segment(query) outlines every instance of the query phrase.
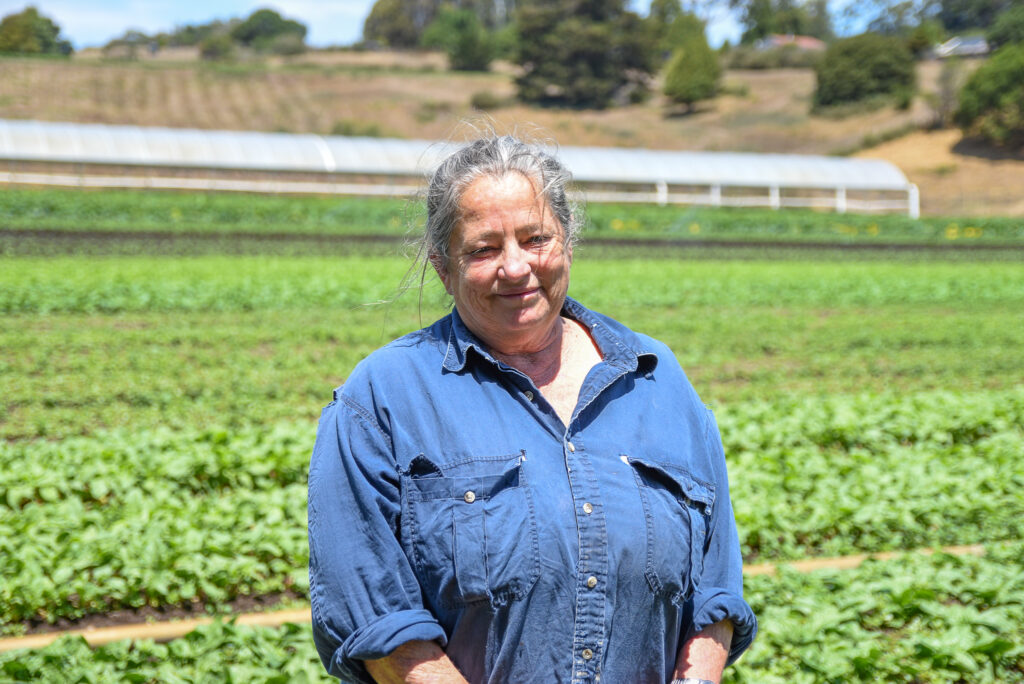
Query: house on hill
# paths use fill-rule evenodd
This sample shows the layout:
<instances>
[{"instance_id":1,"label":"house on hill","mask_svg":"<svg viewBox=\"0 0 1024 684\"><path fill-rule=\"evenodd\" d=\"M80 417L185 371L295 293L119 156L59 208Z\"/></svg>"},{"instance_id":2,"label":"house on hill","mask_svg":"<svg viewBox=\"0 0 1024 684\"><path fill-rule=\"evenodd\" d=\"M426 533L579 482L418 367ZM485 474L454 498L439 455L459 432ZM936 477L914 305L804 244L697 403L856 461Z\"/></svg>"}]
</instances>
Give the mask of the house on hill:
<instances>
[{"instance_id":1,"label":"house on hill","mask_svg":"<svg viewBox=\"0 0 1024 684\"><path fill-rule=\"evenodd\" d=\"M767 50L791 46L803 51L824 51L827 47L824 41L810 36L787 34L772 34L755 42L755 47L760 50Z\"/></svg>"}]
</instances>

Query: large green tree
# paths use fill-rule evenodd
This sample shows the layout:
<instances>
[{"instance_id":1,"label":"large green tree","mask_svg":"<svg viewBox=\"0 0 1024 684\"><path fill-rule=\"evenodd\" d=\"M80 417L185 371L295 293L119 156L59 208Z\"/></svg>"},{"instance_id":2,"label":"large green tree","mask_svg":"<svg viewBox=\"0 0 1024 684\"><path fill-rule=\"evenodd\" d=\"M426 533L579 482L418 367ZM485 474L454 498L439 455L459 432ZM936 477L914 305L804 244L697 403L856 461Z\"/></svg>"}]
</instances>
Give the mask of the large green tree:
<instances>
[{"instance_id":1,"label":"large green tree","mask_svg":"<svg viewBox=\"0 0 1024 684\"><path fill-rule=\"evenodd\" d=\"M517 61L523 70L516 80L520 100L539 104L585 108L605 108L629 91L631 100L646 91L647 83L655 63L655 46L647 33L647 26L639 16L625 9L623 0L523 0L517 8L516 23L519 37Z\"/></svg>"},{"instance_id":2,"label":"large green tree","mask_svg":"<svg viewBox=\"0 0 1024 684\"><path fill-rule=\"evenodd\" d=\"M908 101L915 86L916 73L913 58L905 41L893 36L885 36L873 33L866 33L838 41L830 46L816 68L817 83L814 98L815 106L829 106L862 100L877 96L893 95Z\"/></svg>"},{"instance_id":3,"label":"large green tree","mask_svg":"<svg viewBox=\"0 0 1024 684\"><path fill-rule=\"evenodd\" d=\"M35 7L30 6L21 12L5 16L0 22L0 53L33 54L69 54L73 51L70 42L60 38L60 27L50 19L40 14Z\"/></svg>"},{"instance_id":4,"label":"large green tree","mask_svg":"<svg viewBox=\"0 0 1024 684\"><path fill-rule=\"evenodd\" d=\"M954 117L957 123L968 134L976 134L998 145L1005 146L1017 151L1024 149L1024 43L1004 46L973 73L960 93L960 106Z\"/></svg>"},{"instance_id":5,"label":"large green tree","mask_svg":"<svg viewBox=\"0 0 1024 684\"><path fill-rule=\"evenodd\" d=\"M740 12L740 20L744 29L741 39L741 43L751 43L773 34L809 35L825 40L832 37L831 19L828 8L827 0L730 0L730 6Z\"/></svg>"},{"instance_id":6,"label":"large green tree","mask_svg":"<svg viewBox=\"0 0 1024 684\"><path fill-rule=\"evenodd\" d=\"M287 41L303 41L307 32L306 26L294 20L286 19L272 9L259 9L254 12L246 19L232 29L230 34L233 39L241 44L259 51L273 50L275 44L280 44Z\"/></svg>"}]
</instances>

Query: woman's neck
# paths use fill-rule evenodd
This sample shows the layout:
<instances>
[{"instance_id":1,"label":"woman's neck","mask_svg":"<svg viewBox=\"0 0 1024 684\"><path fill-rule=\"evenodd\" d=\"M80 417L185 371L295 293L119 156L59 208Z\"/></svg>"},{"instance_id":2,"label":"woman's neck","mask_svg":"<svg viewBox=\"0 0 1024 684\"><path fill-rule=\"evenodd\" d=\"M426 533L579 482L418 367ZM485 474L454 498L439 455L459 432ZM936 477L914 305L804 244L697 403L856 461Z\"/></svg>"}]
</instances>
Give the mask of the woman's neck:
<instances>
[{"instance_id":1,"label":"woman's neck","mask_svg":"<svg viewBox=\"0 0 1024 684\"><path fill-rule=\"evenodd\" d=\"M525 374L540 388L551 383L557 376L566 358L571 351L576 325L571 321L560 316L556 321L547 339L533 351L516 351L504 352L492 347L490 351L494 357Z\"/></svg>"}]
</instances>

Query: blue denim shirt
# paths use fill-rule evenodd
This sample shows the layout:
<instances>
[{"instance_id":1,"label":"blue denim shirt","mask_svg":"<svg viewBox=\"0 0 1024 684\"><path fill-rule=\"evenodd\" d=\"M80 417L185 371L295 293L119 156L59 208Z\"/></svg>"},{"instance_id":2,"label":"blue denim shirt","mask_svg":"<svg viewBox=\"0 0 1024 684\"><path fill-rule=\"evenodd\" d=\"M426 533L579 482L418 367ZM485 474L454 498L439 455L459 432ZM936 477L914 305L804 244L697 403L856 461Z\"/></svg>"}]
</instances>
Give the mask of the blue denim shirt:
<instances>
[{"instance_id":1,"label":"blue denim shirt","mask_svg":"<svg viewBox=\"0 0 1024 684\"><path fill-rule=\"evenodd\" d=\"M729 496L724 455L716 424L667 347L567 298L562 313L588 326L604 357L585 379L570 425L566 426L526 375L494 359L454 312L431 326L396 340L361 362L322 413L309 474L310 589L315 643L328 672L348 682L372 682L361 661L380 658L409 640L436 640L470 682L662 684L670 679L680 646L697 631L727 617L735 626L730 663L753 641L757 621L742 595L741 557Z\"/></svg>"}]
</instances>

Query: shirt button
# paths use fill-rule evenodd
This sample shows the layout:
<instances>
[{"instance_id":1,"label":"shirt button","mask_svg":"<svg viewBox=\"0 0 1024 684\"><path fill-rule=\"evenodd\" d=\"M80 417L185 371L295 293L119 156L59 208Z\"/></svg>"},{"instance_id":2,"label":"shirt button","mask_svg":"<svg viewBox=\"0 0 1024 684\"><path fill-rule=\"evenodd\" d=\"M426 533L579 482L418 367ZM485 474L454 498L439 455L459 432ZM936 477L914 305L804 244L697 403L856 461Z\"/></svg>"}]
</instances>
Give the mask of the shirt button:
<instances>
[{"instance_id":1,"label":"shirt button","mask_svg":"<svg viewBox=\"0 0 1024 684\"><path fill-rule=\"evenodd\" d=\"M581 653L581 655L584 660L588 660L592 659L593 655L594 655L592 650L586 647Z\"/></svg>"},{"instance_id":2,"label":"shirt button","mask_svg":"<svg viewBox=\"0 0 1024 684\"><path fill-rule=\"evenodd\" d=\"M592 589L597 585L598 581L595 576L589 576L586 582L587 586Z\"/></svg>"},{"instance_id":3,"label":"shirt button","mask_svg":"<svg viewBox=\"0 0 1024 684\"><path fill-rule=\"evenodd\" d=\"M463 498L466 503L472 503L475 501L476 497L475 493L471 490L465 493Z\"/></svg>"},{"instance_id":4,"label":"shirt button","mask_svg":"<svg viewBox=\"0 0 1024 684\"><path fill-rule=\"evenodd\" d=\"M570 452L575 452L575 447L572 442L567 442L567 447Z\"/></svg>"},{"instance_id":5,"label":"shirt button","mask_svg":"<svg viewBox=\"0 0 1024 684\"><path fill-rule=\"evenodd\" d=\"M591 514L593 510L593 505L589 502L585 502L582 507L583 511L587 514Z\"/></svg>"},{"instance_id":6,"label":"shirt button","mask_svg":"<svg viewBox=\"0 0 1024 684\"><path fill-rule=\"evenodd\" d=\"M529 401L533 401L534 397L534 393L528 390L524 392L524 394L525 398Z\"/></svg>"}]
</instances>

